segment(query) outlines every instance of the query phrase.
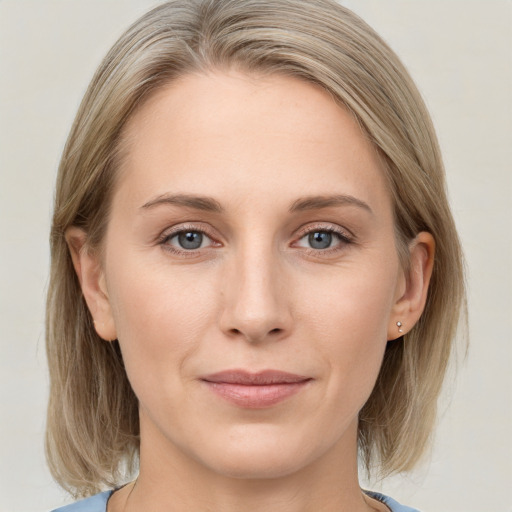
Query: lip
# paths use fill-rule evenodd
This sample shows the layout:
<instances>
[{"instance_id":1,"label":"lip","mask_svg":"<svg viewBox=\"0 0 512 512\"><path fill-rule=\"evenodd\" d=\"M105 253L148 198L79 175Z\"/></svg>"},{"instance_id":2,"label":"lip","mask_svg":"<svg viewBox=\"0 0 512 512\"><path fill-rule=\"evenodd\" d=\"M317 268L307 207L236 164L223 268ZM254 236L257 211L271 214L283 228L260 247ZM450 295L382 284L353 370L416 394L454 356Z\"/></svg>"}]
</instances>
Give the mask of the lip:
<instances>
[{"instance_id":1,"label":"lip","mask_svg":"<svg viewBox=\"0 0 512 512\"><path fill-rule=\"evenodd\" d=\"M213 392L224 399L242 408L259 409L270 407L283 401L301 391L313 378L276 370L265 370L254 373L244 370L235 369L220 372L205 376L200 379Z\"/></svg>"}]
</instances>

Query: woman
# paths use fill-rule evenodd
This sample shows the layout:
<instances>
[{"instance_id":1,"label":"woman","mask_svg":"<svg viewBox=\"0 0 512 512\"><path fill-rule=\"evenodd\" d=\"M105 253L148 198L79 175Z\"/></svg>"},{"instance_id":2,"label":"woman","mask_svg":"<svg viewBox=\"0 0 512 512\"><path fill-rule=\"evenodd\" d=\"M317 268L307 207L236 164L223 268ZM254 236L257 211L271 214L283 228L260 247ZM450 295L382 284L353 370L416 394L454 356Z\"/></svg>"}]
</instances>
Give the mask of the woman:
<instances>
[{"instance_id":1,"label":"woman","mask_svg":"<svg viewBox=\"0 0 512 512\"><path fill-rule=\"evenodd\" d=\"M165 3L138 20L110 50L86 93L65 148L59 172L52 235L52 270L48 301L47 342L51 379L47 442L49 462L56 480L77 497L96 495L64 510L153 511L411 511L388 497L359 489L358 454L367 469L385 474L412 469L425 450L464 295L460 247L446 198L442 162L430 119L417 90L396 56L364 22L331 0L215 0L184 0ZM137 470L137 479L122 485Z\"/></svg>"}]
</instances>

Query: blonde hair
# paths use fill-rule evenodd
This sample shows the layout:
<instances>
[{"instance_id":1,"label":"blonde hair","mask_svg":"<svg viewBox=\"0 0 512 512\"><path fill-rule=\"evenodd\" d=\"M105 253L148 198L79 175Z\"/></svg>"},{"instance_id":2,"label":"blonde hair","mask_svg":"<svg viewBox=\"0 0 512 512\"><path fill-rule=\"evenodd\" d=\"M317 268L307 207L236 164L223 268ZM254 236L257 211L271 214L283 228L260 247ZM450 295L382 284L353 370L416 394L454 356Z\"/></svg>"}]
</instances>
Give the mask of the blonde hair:
<instances>
[{"instance_id":1,"label":"blonde hair","mask_svg":"<svg viewBox=\"0 0 512 512\"><path fill-rule=\"evenodd\" d=\"M388 346L375 389L359 415L359 450L366 467L378 467L385 473L409 470L417 463L427 444L435 420L437 400L445 374L465 296L461 250L446 196L443 164L431 120L418 91L396 55L371 28L350 11L331 0L175 0L155 8L132 25L109 52L93 78L77 114L60 163L51 236L51 272L47 306L47 348L51 381L46 444L50 469L58 482L76 496L85 496L119 483L124 471L136 468L139 442L137 401L126 376L118 344L104 343L95 332L64 237L67 228L78 225L87 232L89 247L99 247L109 218L110 199L114 188L123 127L132 114L155 90L184 74L233 67L244 71L286 74L320 85L351 112L383 158L394 205L397 247L406 266L408 243L421 231L429 231L436 240L436 256L426 307L421 319L403 339Z\"/></svg>"}]
</instances>

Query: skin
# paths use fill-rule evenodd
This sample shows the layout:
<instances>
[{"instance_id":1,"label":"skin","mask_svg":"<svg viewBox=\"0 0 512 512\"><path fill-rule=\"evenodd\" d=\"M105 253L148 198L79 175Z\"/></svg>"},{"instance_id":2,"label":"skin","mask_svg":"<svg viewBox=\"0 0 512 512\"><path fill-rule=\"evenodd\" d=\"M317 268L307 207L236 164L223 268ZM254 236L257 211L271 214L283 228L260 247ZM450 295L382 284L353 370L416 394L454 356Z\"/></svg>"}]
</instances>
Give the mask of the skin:
<instances>
[{"instance_id":1,"label":"skin","mask_svg":"<svg viewBox=\"0 0 512 512\"><path fill-rule=\"evenodd\" d=\"M186 76L155 93L130 119L123 133L125 151L102 252L86 251L87 233L72 227L66 235L81 284L99 335L106 340L119 339L130 382L140 402L141 460L139 480L115 493L109 503L109 511L276 511L283 512L388 510L383 504L362 495L357 478L357 418L376 381L387 341L399 336L396 321L402 321L404 333L414 325L423 310L434 253L434 241L428 233L421 233L410 244L410 271L406 276L397 257L391 201L379 157L349 113L317 86L284 76L252 76L232 71ZM271 407L252 409L237 406L210 392L200 376L232 368L254 371L271 368L307 376L311 379L298 393ZM202 247L192 250L180 248L179 231L204 233ZM209 211L190 204L189 198L199 196L211 197L223 211ZM311 232L332 242L325 248L312 247ZM338 201L309 203L297 209L298 201L336 196ZM186 204L161 200L179 194L187 196Z\"/></svg>"}]
</instances>

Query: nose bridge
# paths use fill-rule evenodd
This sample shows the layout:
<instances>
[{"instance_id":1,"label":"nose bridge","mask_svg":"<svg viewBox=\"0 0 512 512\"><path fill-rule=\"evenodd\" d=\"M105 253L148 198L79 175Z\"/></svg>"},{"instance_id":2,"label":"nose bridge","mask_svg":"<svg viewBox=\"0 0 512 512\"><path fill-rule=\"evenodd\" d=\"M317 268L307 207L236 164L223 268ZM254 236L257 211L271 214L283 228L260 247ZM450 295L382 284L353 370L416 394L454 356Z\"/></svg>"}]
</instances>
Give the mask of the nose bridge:
<instances>
[{"instance_id":1,"label":"nose bridge","mask_svg":"<svg viewBox=\"0 0 512 512\"><path fill-rule=\"evenodd\" d=\"M257 242L248 240L239 247L233 254L225 276L223 293L225 301L221 319L221 327L226 333L240 335L250 342L260 341L269 336L282 335L290 329L290 310L287 297L282 282L283 278L282 267L278 253L269 239Z\"/></svg>"}]
</instances>

